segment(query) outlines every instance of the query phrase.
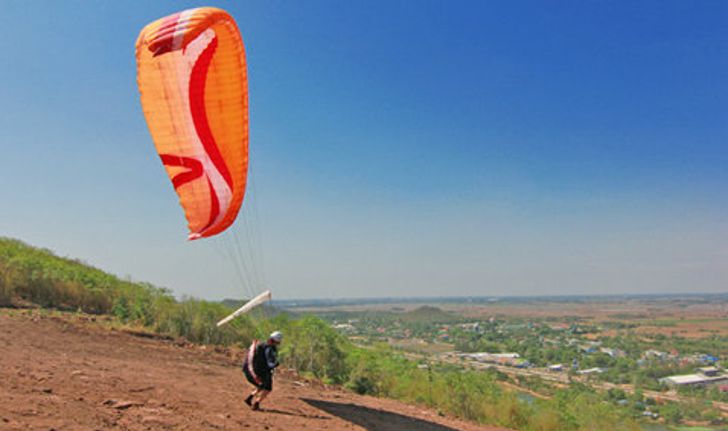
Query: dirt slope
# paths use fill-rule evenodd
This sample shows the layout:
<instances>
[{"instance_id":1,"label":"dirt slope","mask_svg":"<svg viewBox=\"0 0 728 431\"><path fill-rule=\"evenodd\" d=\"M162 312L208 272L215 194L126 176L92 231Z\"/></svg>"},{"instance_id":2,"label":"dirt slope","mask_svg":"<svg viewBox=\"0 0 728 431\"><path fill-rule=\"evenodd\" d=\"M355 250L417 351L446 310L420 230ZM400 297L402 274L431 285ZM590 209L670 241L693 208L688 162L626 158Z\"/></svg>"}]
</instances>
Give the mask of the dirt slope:
<instances>
[{"instance_id":1,"label":"dirt slope","mask_svg":"<svg viewBox=\"0 0 728 431\"><path fill-rule=\"evenodd\" d=\"M246 429L257 430L351 430L390 431L399 430L450 431L499 430L439 416L433 411L393 401L361 396L297 379L294 374L283 372L276 376L273 392L262 412L252 412L242 402L245 385L234 354L157 339L145 338L125 332L105 329L102 325L74 317L42 317L37 313L21 313L0 309L0 430L90 430L101 429L146 430L171 429L206 430Z\"/></svg>"}]
</instances>

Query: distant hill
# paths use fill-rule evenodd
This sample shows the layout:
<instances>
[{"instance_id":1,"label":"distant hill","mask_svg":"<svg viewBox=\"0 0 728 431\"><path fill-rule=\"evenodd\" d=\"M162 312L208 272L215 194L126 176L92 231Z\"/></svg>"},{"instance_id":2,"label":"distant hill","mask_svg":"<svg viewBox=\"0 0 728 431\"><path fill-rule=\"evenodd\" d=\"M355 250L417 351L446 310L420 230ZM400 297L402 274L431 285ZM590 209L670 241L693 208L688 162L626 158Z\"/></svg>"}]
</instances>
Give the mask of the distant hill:
<instances>
[{"instance_id":1,"label":"distant hill","mask_svg":"<svg viewBox=\"0 0 728 431\"><path fill-rule=\"evenodd\" d=\"M405 321L416 322L430 322L434 323L445 322L451 322L461 320L461 318L455 314L444 311L438 307L430 306L422 306L407 312L401 314L401 319Z\"/></svg>"}]
</instances>

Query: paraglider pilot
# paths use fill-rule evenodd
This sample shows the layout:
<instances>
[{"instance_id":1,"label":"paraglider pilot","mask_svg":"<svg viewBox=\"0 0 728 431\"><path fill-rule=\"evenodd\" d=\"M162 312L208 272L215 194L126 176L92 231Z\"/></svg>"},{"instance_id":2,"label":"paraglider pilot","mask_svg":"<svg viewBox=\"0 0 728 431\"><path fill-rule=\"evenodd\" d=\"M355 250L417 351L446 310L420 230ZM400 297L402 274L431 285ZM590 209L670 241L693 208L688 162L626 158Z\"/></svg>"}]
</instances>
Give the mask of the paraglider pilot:
<instances>
[{"instance_id":1,"label":"paraglider pilot","mask_svg":"<svg viewBox=\"0 0 728 431\"><path fill-rule=\"evenodd\" d=\"M253 410L259 410L260 404L268 395L272 389L272 377L273 371L279 364L277 358L277 348L280 344L282 340L282 332L276 331L270 334L268 341L263 344L255 340L248 350L243 366L243 371L246 378L255 388L245 400L245 403L249 405Z\"/></svg>"}]
</instances>

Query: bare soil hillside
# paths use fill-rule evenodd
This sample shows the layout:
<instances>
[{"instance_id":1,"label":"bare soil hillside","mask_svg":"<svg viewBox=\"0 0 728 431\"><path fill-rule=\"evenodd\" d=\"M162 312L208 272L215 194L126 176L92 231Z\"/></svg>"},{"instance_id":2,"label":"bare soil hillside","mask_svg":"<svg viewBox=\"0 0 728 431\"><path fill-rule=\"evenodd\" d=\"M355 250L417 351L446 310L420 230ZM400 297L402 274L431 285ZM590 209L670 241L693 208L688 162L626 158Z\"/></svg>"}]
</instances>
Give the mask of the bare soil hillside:
<instances>
[{"instance_id":1,"label":"bare soil hillside","mask_svg":"<svg viewBox=\"0 0 728 431\"><path fill-rule=\"evenodd\" d=\"M138 430L178 429L193 430L350 430L391 431L398 430L449 431L500 430L440 416L434 411L394 401L362 396L301 379L291 372L276 374L273 393L260 412L253 412L242 401L248 389L239 368L239 352L197 346L111 329L87 317L47 315L37 312L0 310L0 430L96 430L105 429Z\"/></svg>"}]
</instances>

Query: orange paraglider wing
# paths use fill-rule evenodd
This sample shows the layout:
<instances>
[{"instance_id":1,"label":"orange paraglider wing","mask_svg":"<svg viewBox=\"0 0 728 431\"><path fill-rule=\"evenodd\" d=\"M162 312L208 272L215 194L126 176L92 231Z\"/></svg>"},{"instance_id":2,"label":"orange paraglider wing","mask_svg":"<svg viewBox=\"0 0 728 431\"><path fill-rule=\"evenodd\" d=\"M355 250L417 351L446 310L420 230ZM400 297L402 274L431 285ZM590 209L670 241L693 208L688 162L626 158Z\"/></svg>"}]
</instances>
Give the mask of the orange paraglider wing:
<instances>
[{"instance_id":1,"label":"orange paraglider wing","mask_svg":"<svg viewBox=\"0 0 728 431\"><path fill-rule=\"evenodd\" d=\"M142 106L156 148L175 189L185 213L190 231L189 239L212 236L223 231L234 222L244 198L248 164L248 90L244 46L237 26L230 15L217 8L204 7L179 12L151 23L142 30L136 44L137 74Z\"/></svg>"}]
</instances>

